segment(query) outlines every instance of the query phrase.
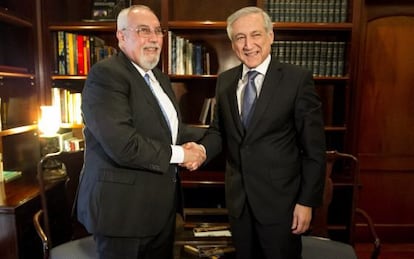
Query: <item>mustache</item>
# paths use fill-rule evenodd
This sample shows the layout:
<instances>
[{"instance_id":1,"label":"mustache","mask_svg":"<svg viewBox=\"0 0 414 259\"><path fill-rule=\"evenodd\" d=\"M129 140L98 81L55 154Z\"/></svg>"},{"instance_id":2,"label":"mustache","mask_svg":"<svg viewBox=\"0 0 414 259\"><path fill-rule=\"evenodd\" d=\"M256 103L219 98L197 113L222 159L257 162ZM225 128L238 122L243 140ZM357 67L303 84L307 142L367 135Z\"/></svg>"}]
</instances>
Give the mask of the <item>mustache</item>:
<instances>
[{"instance_id":1,"label":"mustache","mask_svg":"<svg viewBox=\"0 0 414 259\"><path fill-rule=\"evenodd\" d=\"M159 49L162 47L158 44L154 43L152 44L147 44L143 46L144 50L146 48L154 48Z\"/></svg>"}]
</instances>

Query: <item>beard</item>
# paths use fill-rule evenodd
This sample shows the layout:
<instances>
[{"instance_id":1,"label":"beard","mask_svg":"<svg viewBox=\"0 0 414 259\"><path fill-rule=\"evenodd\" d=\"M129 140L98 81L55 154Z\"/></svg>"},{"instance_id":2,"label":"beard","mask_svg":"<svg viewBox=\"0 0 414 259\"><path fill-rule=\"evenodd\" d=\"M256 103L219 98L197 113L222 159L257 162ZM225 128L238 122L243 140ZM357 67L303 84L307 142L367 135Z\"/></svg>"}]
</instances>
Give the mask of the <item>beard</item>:
<instances>
[{"instance_id":1,"label":"beard","mask_svg":"<svg viewBox=\"0 0 414 259\"><path fill-rule=\"evenodd\" d=\"M154 68L158 63L160 59L160 51L156 51L158 52L154 55L149 55L145 53L145 49L144 47L141 51L141 55L143 58L141 59L140 66L145 69L150 70ZM158 49L159 50L160 50L159 46Z\"/></svg>"},{"instance_id":2,"label":"beard","mask_svg":"<svg viewBox=\"0 0 414 259\"><path fill-rule=\"evenodd\" d=\"M159 60L159 54L158 56L150 59L146 59L142 60L140 66L141 64L141 67L147 70L150 70L154 68L158 64Z\"/></svg>"}]
</instances>

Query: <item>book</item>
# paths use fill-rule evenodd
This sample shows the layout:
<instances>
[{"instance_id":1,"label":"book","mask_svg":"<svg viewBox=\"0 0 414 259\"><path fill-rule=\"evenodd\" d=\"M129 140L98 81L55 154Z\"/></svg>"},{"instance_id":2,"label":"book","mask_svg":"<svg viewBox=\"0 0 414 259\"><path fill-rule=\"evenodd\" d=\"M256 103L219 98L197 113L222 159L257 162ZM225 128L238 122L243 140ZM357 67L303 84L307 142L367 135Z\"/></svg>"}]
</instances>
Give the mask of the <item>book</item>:
<instances>
[{"instance_id":1,"label":"book","mask_svg":"<svg viewBox=\"0 0 414 259\"><path fill-rule=\"evenodd\" d=\"M19 178L22 176L22 172L20 171L10 171L4 170L3 172L4 182L7 183Z\"/></svg>"},{"instance_id":2,"label":"book","mask_svg":"<svg viewBox=\"0 0 414 259\"><path fill-rule=\"evenodd\" d=\"M208 257L206 258L216 259L220 258L226 254L226 253L230 253L235 252L235 248L233 246L221 245L200 245L196 246L192 245L184 245L184 251L185 251L190 254L195 255L199 258Z\"/></svg>"},{"instance_id":3,"label":"book","mask_svg":"<svg viewBox=\"0 0 414 259\"><path fill-rule=\"evenodd\" d=\"M200 245L196 247L199 253L199 257L219 258L225 254L226 253L234 252L235 250L235 248L231 246L223 245Z\"/></svg>"},{"instance_id":4,"label":"book","mask_svg":"<svg viewBox=\"0 0 414 259\"><path fill-rule=\"evenodd\" d=\"M205 124L207 123L207 119L209 112L211 108L211 106L212 98L205 98L202 106L199 118L200 123Z\"/></svg>"},{"instance_id":5,"label":"book","mask_svg":"<svg viewBox=\"0 0 414 259\"><path fill-rule=\"evenodd\" d=\"M230 226L222 225L204 226L200 225L202 226L194 227L193 229L193 233L195 237L211 237L209 236L216 237L220 236L223 237L231 237L231 233L229 227Z\"/></svg>"}]
</instances>

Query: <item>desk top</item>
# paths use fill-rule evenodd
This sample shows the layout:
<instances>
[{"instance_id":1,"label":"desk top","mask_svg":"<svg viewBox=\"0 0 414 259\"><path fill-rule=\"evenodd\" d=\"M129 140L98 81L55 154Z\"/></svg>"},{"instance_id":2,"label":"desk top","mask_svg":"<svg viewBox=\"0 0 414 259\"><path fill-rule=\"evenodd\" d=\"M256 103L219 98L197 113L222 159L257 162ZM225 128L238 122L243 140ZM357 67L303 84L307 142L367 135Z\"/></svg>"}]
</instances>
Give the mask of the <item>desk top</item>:
<instances>
[{"instance_id":1,"label":"desk top","mask_svg":"<svg viewBox=\"0 0 414 259\"><path fill-rule=\"evenodd\" d=\"M18 207L24 204L28 201L38 197L40 193L39 189L39 185L35 177L23 174L24 175L20 178L5 184L6 198L6 202L4 205L0 205L0 214L13 214ZM52 186L58 183L64 181L58 181L51 183L48 187Z\"/></svg>"},{"instance_id":2,"label":"desk top","mask_svg":"<svg viewBox=\"0 0 414 259\"><path fill-rule=\"evenodd\" d=\"M180 229L176 231L175 241L175 245L179 246L180 245L196 245L194 246L201 245L231 245L232 243L231 237L220 237L222 236L214 237L195 237L193 232L193 228L189 228L185 227L187 228Z\"/></svg>"}]
</instances>

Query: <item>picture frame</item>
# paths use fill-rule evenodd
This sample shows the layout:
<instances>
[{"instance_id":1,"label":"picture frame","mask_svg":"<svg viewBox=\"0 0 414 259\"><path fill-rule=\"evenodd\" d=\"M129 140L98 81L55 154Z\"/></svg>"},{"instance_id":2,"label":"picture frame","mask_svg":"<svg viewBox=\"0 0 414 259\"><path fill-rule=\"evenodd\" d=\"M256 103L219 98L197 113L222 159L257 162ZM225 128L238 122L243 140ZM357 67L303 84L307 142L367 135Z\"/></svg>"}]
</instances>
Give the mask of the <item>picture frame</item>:
<instances>
[{"instance_id":1,"label":"picture frame","mask_svg":"<svg viewBox=\"0 0 414 259\"><path fill-rule=\"evenodd\" d=\"M101 21L115 21L117 18L118 13L123 9L128 7L130 6L132 1L130 0L93 0L92 3L92 7L91 16L92 20Z\"/></svg>"}]
</instances>

